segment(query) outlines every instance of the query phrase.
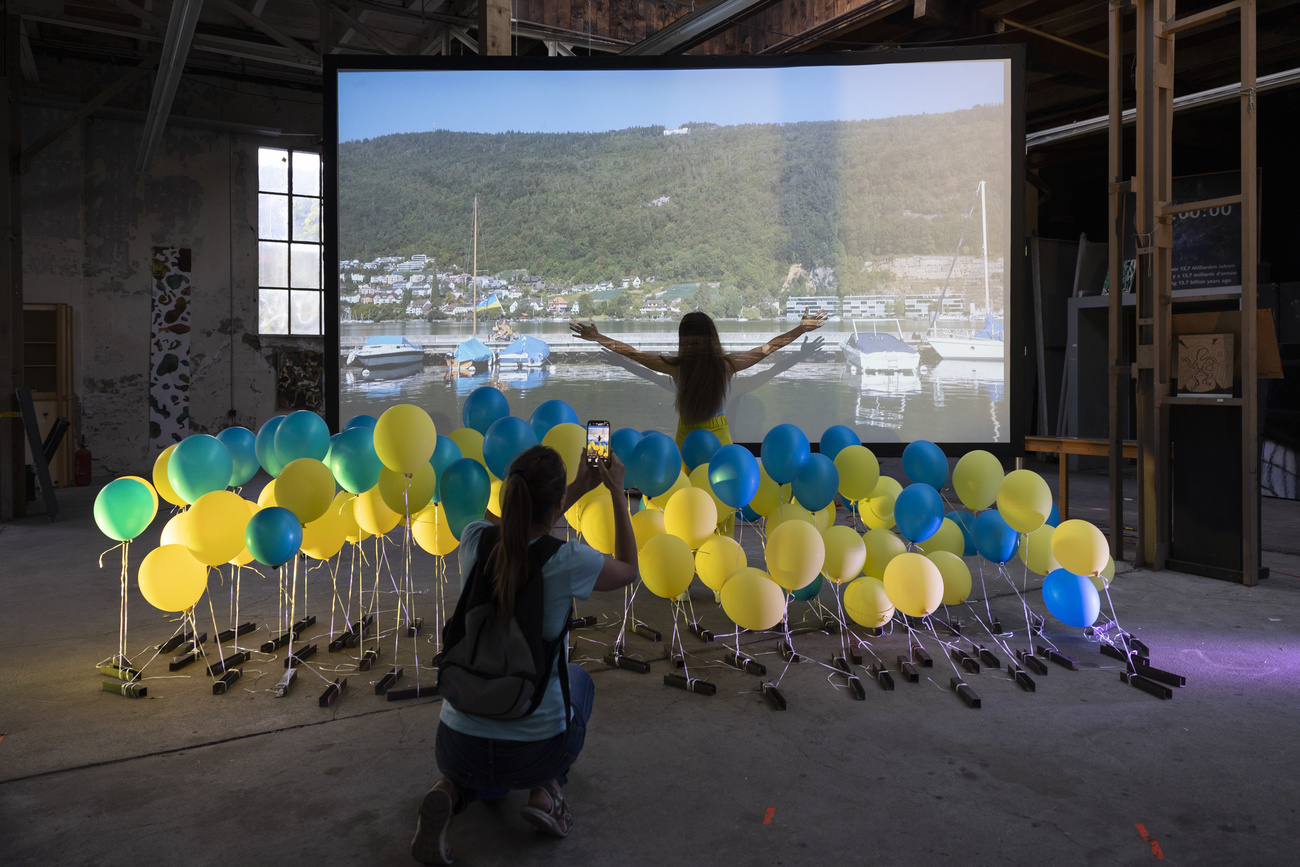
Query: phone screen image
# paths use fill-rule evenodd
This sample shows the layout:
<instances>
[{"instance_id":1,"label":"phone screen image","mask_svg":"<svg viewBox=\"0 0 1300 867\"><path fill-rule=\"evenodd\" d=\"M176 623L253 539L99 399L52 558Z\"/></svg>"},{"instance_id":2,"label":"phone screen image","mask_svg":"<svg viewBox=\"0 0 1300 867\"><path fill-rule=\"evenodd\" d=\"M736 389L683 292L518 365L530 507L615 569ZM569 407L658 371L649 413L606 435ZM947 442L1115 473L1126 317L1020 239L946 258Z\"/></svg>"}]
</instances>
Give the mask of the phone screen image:
<instances>
[{"instance_id":1,"label":"phone screen image","mask_svg":"<svg viewBox=\"0 0 1300 867\"><path fill-rule=\"evenodd\" d=\"M588 422L587 429L587 443L588 447L587 454L588 462L594 466L599 462L608 461L611 452L610 439L610 425L608 421L593 421Z\"/></svg>"}]
</instances>

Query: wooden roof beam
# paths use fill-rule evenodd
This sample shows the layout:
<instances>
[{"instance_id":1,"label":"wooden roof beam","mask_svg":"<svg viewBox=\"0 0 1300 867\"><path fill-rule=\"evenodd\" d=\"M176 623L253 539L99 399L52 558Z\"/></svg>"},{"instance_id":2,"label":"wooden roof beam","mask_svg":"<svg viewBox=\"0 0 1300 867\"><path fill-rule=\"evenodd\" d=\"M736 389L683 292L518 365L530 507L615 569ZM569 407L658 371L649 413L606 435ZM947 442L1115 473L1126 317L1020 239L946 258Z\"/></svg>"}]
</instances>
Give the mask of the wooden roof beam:
<instances>
[{"instance_id":1,"label":"wooden roof beam","mask_svg":"<svg viewBox=\"0 0 1300 867\"><path fill-rule=\"evenodd\" d=\"M304 45L258 17L231 0L210 0L219 7L293 52L306 63L321 63L321 57L304 46Z\"/></svg>"}]
</instances>

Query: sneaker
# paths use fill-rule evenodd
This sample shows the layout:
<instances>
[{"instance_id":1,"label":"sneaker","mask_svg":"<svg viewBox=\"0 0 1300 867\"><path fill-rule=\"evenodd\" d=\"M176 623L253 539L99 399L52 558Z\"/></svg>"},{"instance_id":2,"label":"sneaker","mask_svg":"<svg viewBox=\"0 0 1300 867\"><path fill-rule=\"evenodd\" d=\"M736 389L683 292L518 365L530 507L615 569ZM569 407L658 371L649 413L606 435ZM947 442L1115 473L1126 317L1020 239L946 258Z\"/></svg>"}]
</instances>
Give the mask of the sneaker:
<instances>
[{"instance_id":1,"label":"sneaker","mask_svg":"<svg viewBox=\"0 0 1300 867\"><path fill-rule=\"evenodd\" d=\"M452 861L451 852L447 837L457 797L455 785L444 779L435 784L426 795L417 816L417 826L411 845L411 855L417 861L424 864L451 865Z\"/></svg>"}]
</instances>

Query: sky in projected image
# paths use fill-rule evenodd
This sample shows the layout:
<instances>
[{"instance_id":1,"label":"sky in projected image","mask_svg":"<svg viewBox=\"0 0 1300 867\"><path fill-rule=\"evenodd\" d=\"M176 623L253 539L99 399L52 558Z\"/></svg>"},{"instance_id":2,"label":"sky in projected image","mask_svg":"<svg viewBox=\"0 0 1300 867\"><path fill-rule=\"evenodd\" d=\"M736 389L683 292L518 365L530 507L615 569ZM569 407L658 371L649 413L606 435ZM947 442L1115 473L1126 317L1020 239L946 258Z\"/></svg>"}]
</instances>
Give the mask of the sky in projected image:
<instances>
[{"instance_id":1,"label":"sky in projected image","mask_svg":"<svg viewBox=\"0 0 1300 867\"><path fill-rule=\"evenodd\" d=\"M474 387L502 389L518 417L552 398L568 401L582 418L608 418L615 427L675 431L674 383L571 338L567 320L594 316L602 331L647 353L674 355L680 315L697 309L715 318L726 352L750 349L791 328L808 302L833 314L824 328L735 377L725 409L735 441L757 443L776 423L795 422L815 442L830 424L851 424L869 442L999 443L1010 440L1007 353L1003 336L1011 239L1011 61L987 59L724 68L602 68L339 70L338 77L337 203L341 420L410 400L428 408L440 427L460 427L459 408ZM544 345L545 361L507 363L509 342L523 335ZM477 339L493 354L461 367L447 361L469 356ZM404 338L410 345L372 345L377 338Z\"/></svg>"},{"instance_id":2,"label":"sky in projected image","mask_svg":"<svg viewBox=\"0 0 1300 867\"><path fill-rule=\"evenodd\" d=\"M526 71L418 71L344 72L339 75L339 140L348 141L391 134L438 129L468 132L597 132L651 125L675 126L704 121L721 125L870 119L950 111L1004 102L1004 61L980 61L732 70L681 70L558 71L542 74Z\"/></svg>"}]
</instances>

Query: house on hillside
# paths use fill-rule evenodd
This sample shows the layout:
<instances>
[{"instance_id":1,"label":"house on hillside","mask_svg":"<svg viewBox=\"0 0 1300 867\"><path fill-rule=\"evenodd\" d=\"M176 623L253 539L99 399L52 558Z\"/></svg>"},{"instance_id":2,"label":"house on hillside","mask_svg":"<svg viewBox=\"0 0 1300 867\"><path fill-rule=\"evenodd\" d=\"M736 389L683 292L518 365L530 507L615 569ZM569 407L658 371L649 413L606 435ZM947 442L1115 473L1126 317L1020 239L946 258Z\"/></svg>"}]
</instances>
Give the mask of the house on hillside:
<instances>
[{"instance_id":1,"label":"house on hillside","mask_svg":"<svg viewBox=\"0 0 1300 867\"><path fill-rule=\"evenodd\" d=\"M562 296L557 295L552 298L548 306L548 311L551 315L558 316L562 316L567 315L570 307L568 300Z\"/></svg>"}]
</instances>

